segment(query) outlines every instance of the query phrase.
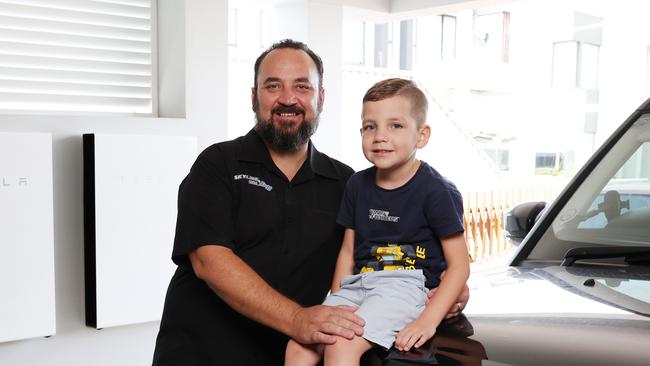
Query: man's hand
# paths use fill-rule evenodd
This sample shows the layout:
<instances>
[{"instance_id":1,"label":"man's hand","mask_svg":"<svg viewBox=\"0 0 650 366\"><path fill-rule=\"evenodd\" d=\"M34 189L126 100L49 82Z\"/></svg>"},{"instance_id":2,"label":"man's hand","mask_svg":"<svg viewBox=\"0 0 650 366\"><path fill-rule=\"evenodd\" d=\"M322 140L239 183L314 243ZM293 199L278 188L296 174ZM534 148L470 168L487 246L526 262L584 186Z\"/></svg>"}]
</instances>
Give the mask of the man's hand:
<instances>
[{"instance_id":1,"label":"man's hand","mask_svg":"<svg viewBox=\"0 0 650 366\"><path fill-rule=\"evenodd\" d=\"M304 344L312 344L316 343L331 344L336 343L336 336L340 336L349 339L363 334L363 327L366 323L362 318L355 314L356 308L348 306L338 306L334 307L322 305L318 305L310 307L298 309L294 314L293 319L293 332L289 335L298 342Z\"/></svg>"},{"instance_id":2,"label":"man's hand","mask_svg":"<svg viewBox=\"0 0 650 366\"><path fill-rule=\"evenodd\" d=\"M460 312L464 309L467 304L469 300L470 295L468 287L466 283L463 289L457 300L448 311L447 315L444 317L447 319L454 317L460 314ZM427 294L428 298L426 302L427 306L431 302L436 292L437 288L433 288ZM441 279L445 276L445 271L441 275Z\"/></svg>"},{"instance_id":3,"label":"man's hand","mask_svg":"<svg viewBox=\"0 0 650 366\"><path fill-rule=\"evenodd\" d=\"M409 351L412 347L419 348L435 334L436 328L432 326L431 321L427 319L418 318L410 323L398 333L395 342L395 348L403 352Z\"/></svg>"}]
</instances>

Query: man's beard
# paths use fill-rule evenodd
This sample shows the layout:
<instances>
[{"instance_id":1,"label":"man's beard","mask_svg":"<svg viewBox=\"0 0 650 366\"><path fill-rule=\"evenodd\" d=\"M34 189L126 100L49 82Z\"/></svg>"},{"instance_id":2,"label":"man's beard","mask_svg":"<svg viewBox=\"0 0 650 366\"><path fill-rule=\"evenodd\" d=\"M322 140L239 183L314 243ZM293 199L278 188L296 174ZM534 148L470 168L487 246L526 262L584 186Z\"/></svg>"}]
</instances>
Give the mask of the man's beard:
<instances>
[{"instance_id":1,"label":"man's beard","mask_svg":"<svg viewBox=\"0 0 650 366\"><path fill-rule=\"evenodd\" d=\"M264 141L275 149L280 152L293 152L297 150L309 141L310 137L316 132L319 122L319 115L317 114L313 120L307 119L304 114L304 110L295 106L278 106L271 111L271 116L268 120L264 120L257 110L255 114L256 118L255 129ZM303 115L303 119L296 131L291 131L283 125L283 121L280 121L280 127L275 126L273 119L276 113L295 113Z\"/></svg>"}]
</instances>

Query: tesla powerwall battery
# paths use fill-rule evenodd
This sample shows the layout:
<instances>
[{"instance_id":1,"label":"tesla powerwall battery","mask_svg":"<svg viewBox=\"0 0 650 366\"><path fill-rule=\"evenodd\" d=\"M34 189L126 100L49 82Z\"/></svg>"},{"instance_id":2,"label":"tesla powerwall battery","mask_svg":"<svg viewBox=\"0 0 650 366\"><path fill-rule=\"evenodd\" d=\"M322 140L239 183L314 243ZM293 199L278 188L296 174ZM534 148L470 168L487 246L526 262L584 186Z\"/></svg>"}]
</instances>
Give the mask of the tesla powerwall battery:
<instances>
[{"instance_id":1,"label":"tesla powerwall battery","mask_svg":"<svg viewBox=\"0 0 650 366\"><path fill-rule=\"evenodd\" d=\"M167 286L175 268L171 260L171 254L175 229L177 192L179 184L187 174L196 155L196 137L190 137L85 134L83 138L84 186L85 272L86 294L86 325L99 328L160 320Z\"/></svg>"},{"instance_id":2,"label":"tesla powerwall battery","mask_svg":"<svg viewBox=\"0 0 650 366\"><path fill-rule=\"evenodd\" d=\"M55 334L55 294L53 229L52 144L51 135L42 133L0 133L0 246L2 253L0 257L0 342L52 335Z\"/></svg>"}]
</instances>

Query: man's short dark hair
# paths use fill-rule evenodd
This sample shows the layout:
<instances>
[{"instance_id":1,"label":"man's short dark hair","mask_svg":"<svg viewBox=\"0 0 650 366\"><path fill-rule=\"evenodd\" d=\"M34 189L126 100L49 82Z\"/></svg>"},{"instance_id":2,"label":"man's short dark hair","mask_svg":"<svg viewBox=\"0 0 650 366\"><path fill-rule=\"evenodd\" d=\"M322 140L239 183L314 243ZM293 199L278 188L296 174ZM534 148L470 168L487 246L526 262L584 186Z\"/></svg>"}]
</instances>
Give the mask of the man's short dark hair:
<instances>
[{"instance_id":1,"label":"man's short dark hair","mask_svg":"<svg viewBox=\"0 0 650 366\"><path fill-rule=\"evenodd\" d=\"M323 64L321 58L314 52L304 43L299 41L295 41L291 39L285 39L280 41L273 44L260 55L257 59L254 66L254 87L257 88L257 80L259 68L261 63L266 56L272 51L278 49L284 49L288 48L291 49L301 50L308 54L315 64L319 75L319 89L323 88L322 87L323 75Z\"/></svg>"}]
</instances>

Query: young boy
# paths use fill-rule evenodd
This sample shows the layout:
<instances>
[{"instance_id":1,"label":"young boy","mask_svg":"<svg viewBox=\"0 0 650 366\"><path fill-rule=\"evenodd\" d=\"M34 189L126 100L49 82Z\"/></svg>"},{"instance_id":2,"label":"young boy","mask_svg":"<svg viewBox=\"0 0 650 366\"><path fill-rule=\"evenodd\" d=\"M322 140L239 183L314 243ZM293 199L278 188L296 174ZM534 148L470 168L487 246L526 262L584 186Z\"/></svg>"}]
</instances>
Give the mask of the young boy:
<instances>
[{"instance_id":1,"label":"young boy","mask_svg":"<svg viewBox=\"0 0 650 366\"><path fill-rule=\"evenodd\" d=\"M361 355L375 345L388 349L394 344L398 350L407 351L414 347L418 348L435 334L437 327L463 289L469 275L468 254L464 238L462 198L455 186L427 164L416 159L416 151L426 145L430 136L430 127L426 125L427 99L412 81L400 79L389 79L377 83L369 89L363 99L362 126L361 130L363 154L374 166L353 175L348 181L337 220L346 230L336 266L331 293L325 301L325 305L349 305L358 307L357 313L365 320L364 334L351 340L339 337L333 345L310 346L302 345L292 340L287 347L285 365L316 365L324 353L325 365L358 365ZM438 287L433 301L426 305L428 289ZM443 281L439 278L442 271L446 271Z\"/></svg>"}]
</instances>

